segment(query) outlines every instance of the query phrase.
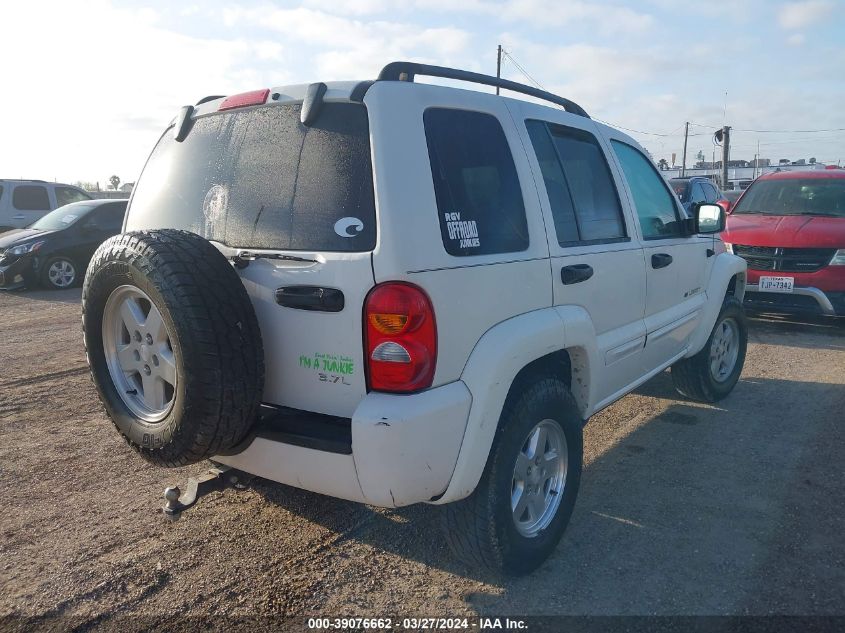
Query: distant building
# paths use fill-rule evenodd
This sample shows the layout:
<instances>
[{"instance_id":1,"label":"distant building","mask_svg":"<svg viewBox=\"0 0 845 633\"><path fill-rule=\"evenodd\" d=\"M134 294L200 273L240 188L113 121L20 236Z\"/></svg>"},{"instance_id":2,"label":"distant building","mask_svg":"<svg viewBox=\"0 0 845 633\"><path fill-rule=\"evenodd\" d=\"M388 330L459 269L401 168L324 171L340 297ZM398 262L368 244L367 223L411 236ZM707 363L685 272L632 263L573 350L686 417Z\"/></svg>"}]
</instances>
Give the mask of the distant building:
<instances>
[{"instance_id":1,"label":"distant building","mask_svg":"<svg viewBox=\"0 0 845 633\"><path fill-rule=\"evenodd\" d=\"M685 176L701 176L708 177L723 189L742 188L758 176L767 173L778 171L801 171L827 169L826 165L819 163L804 164L804 161L777 165L771 165L770 159L758 159L758 164L755 169L754 161L729 161L728 174L728 186L723 186L721 182L721 160L715 163L707 162L698 162L695 167L687 167ZM662 175L667 179L679 177L681 170L679 166L673 166L672 168L661 171ZM734 163L745 163L746 166L734 166Z\"/></svg>"}]
</instances>

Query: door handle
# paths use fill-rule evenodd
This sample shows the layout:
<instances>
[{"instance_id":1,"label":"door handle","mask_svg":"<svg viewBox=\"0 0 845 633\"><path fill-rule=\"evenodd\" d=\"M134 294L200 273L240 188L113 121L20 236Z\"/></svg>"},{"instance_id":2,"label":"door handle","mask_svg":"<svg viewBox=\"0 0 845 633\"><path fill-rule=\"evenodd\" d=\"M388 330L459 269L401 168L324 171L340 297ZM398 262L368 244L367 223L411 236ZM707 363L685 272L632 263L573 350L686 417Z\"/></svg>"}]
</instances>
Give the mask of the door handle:
<instances>
[{"instance_id":1,"label":"door handle","mask_svg":"<svg viewBox=\"0 0 845 633\"><path fill-rule=\"evenodd\" d=\"M672 263L673 259L671 255L664 253L658 253L652 255L651 259L652 267L655 269L663 268L668 266Z\"/></svg>"},{"instance_id":2,"label":"door handle","mask_svg":"<svg viewBox=\"0 0 845 633\"><path fill-rule=\"evenodd\" d=\"M592 277L594 270L589 264L576 264L574 265L566 266L561 269L561 280L564 285L569 285L582 282Z\"/></svg>"},{"instance_id":3,"label":"door handle","mask_svg":"<svg viewBox=\"0 0 845 633\"><path fill-rule=\"evenodd\" d=\"M288 286L277 289L275 293L276 302L281 306L309 311L338 312L343 311L345 299L342 291L337 289L311 286Z\"/></svg>"}]
</instances>

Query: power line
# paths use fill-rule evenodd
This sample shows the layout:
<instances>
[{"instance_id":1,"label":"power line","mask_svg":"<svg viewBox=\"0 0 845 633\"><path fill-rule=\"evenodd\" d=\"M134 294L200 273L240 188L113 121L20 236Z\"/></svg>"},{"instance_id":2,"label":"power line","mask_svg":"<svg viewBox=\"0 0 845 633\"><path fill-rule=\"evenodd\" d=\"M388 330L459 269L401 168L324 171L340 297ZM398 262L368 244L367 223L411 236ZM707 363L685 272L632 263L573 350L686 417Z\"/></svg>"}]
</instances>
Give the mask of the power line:
<instances>
[{"instance_id":1,"label":"power line","mask_svg":"<svg viewBox=\"0 0 845 633\"><path fill-rule=\"evenodd\" d=\"M671 132L667 133L652 132L635 129L599 119L594 117L594 120L603 124L632 133L663 138L671 138L677 136L677 128ZM837 128L810 130L761 130L732 128L732 132L765 133L816 133L845 131L845 128ZM510 52L502 47L502 58L510 61L521 74L538 88L547 92L549 91L527 71L513 56ZM724 126L717 126L690 122L688 125L715 130L720 129ZM711 132L688 133L688 137L709 136ZM761 143L761 145L769 145L776 144L776 142ZM787 142L803 142L796 139Z\"/></svg>"},{"instance_id":2,"label":"power line","mask_svg":"<svg viewBox=\"0 0 845 633\"><path fill-rule=\"evenodd\" d=\"M832 132L845 131L845 128L832 128L828 129L802 130L764 130L742 129L736 129L735 131L743 132L764 133L813 133Z\"/></svg>"}]
</instances>

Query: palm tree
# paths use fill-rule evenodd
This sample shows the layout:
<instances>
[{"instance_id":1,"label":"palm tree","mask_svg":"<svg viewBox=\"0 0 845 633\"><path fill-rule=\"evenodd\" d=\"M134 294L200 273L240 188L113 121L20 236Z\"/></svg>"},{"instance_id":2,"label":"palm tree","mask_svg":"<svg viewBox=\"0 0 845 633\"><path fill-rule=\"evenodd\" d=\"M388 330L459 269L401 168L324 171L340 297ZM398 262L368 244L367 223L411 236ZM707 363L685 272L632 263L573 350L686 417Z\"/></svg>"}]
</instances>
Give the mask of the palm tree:
<instances>
[{"instance_id":1,"label":"palm tree","mask_svg":"<svg viewBox=\"0 0 845 633\"><path fill-rule=\"evenodd\" d=\"M658 166L660 170L668 170L669 168L668 162L667 162L665 158L661 158L658 162Z\"/></svg>"}]
</instances>

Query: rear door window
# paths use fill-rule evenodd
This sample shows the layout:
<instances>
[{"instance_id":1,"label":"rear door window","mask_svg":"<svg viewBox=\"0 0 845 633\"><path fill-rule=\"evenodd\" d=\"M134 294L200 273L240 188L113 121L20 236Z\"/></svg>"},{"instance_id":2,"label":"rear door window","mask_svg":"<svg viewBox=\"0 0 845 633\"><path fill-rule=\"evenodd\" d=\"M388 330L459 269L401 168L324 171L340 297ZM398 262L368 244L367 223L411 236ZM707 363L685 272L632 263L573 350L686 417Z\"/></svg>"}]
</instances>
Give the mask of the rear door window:
<instances>
[{"instance_id":1,"label":"rear door window","mask_svg":"<svg viewBox=\"0 0 845 633\"><path fill-rule=\"evenodd\" d=\"M528 120L526 125L539 162L551 208L558 241L561 246L587 242L602 242L626 239L625 227L617 191L604 155L595 137L586 131L555 125L548 125L542 121Z\"/></svg>"},{"instance_id":2,"label":"rear door window","mask_svg":"<svg viewBox=\"0 0 845 633\"><path fill-rule=\"evenodd\" d=\"M529 245L527 223L523 197L512 154L503 130L497 118L487 113L431 107L424 112L424 123L443 245L448 254L455 256L466 256L524 251Z\"/></svg>"},{"instance_id":3,"label":"rear door window","mask_svg":"<svg viewBox=\"0 0 845 633\"><path fill-rule=\"evenodd\" d=\"M362 252L373 250L377 235L367 112L361 103L324 103L317 120L308 128L300 123L301 105L275 105L238 110L197 118L184 141L176 142L170 130L162 136L135 188L127 222L127 230L168 227L184 229L233 247L315 251Z\"/></svg>"},{"instance_id":4,"label":"rear door window","mask_svg":"<svg viewBox=\"0 0 845 633\"><path fill-rule=\"evenodd\" d=\"M12 198L12 203L15 208L19 210L30 211L50 211L50 203L46 187L35 185L19 185L14 188Z\"/></svg>"}]
</instances>

